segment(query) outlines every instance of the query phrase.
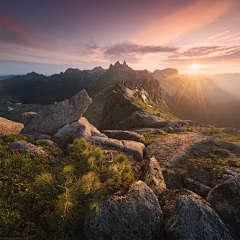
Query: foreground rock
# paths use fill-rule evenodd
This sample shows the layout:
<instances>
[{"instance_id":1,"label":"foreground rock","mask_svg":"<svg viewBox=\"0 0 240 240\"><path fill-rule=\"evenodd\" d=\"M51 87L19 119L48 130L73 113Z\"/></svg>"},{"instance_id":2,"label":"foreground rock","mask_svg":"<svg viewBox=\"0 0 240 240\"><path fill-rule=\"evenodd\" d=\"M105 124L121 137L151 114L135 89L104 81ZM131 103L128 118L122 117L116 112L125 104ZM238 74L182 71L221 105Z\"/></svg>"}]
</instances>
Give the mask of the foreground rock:
<instances>
[{"instance_id":1,"label":"foreground rock","mask_svg":"<svg viewBox=\"0 0 240 240\"><path fill-rule=\"evenodd\" d=\"M165 239L172 239L176 240L185 239L198 239L213 240L217 239L232 240L230 233L223 222L216 212L216 211L211 208L211 205L199 196L188 190L184 189L179 189L177 190L171 190L166 198L166 204L163 208L164 218L165 223L164 230Z\"/></svg>"},{"instance_id":2,"label":"foreground rock","mask_svg":"<svg viewBox=\"0 0 240 240\"><path fill-rule=\"evenodd\" d=\"M55 158L53 154L46 150L41 147L39 147L25 141L17 141L10 144L9 145L9 149L21 149L26 153L39 154L37 155L41 154L45 157L47 157L52 161L50 162L55 162Z\"/></svg>"},{"instance_id":3,"label":"foreground rock","mask_svg":"<svg viewBox=\"0 0 240 240\"><path fill-rule=\"evenodd\" d=\"M162 219L162 215L160 206L156 197L152 190L144 183L139 181L130 186L129 190L127 192L121 191L104 199L99 203L97 215L90 214L85 218L84 227L85 236L89 239L94 240L103 239L107 240L114 239L118 240L127 239L139 240L144 239L152 240L154 239L158 239L160 234Z\"/></svg>"},{"instance_id":4,"label":"foreground rock","mask_svg":"<svg viewBox=\"0 0 240 240\"><path fill-rule=\"evenodd\" d=\"M21 134L29 134L33 135L35 133L39 133L46 134L51 136L55 134L58 130L67 124L70 124L76 121L78 121L89 105L92 101L84 89L76 94L69 100L67 99L54 106L49 110L44 110L37 114L27 125L21 132Z\"/></svg>"},{"instance_id":5,"label":"foreground rock","mask_svg":"<svg viewBox=\"0 0 240 240\"><path fill-rule=\"evenodd\" d=\"M94 136L90 137L85 137L86 140L92 143L96 146L101 146L106 149L112 149L119 150L125 153L133 156L135 160L140 161L143 159L143 152L145 148L145 145L139 142L123 140L118 140L109 138L105 138Z\"/></svg>"},{"instance_id":6,"label":"foreground rock","mask_svg":"<svg viewBox=\"0 0 240 240\"><path fill-rule=\"evenodd\" d=\"M207 201L211 203L211 204L218 212L228 225L231 232L235 239L240 239L240 203L240 174L235 177L226 181L222 184L215 186L209 193L207 197Z\"/></svg>"},{"instance_id":7,"label":"foreground rock","mask_svg":"<svg viewBox=\"0 0 240 240\"><path fill-rule=\"evenodd\" d=\"M86 118L82 117L77 121L75 122L74 123L65 125L64 127L57 131L57 133L52 136L52 140L56 142L57 144L63 148L67 148L67 144L71 144L72 143L74 138L79 138L95 136L106 138L107 138L107 136L96 129L94 126L90 124Z\"/></svg>"},{"instance_id":8,"label":"foreground rock","mask_svg":"<svg viewBox=\"0 0 240 240\"><path fill-rule=\"evenodd\" d=\"M155 157L151 157L153 158L150 158L145 168L145 171L143 175L143 180L153 191L157 197L159 201L160 205L164 205L165 199L164 193L166 189L166 185L162 174L162 170L159 165Z\"/></svg>"},{"instance_id":9,"label":"foreground rock","mask_svg":"<svg viewBox=\"0 0 240 240\"><path fill-rule=\"evenodd\" d=\"M0 117L0 136L3 135L16 135L20 133L20 132L24 127L24 125L20 123L11 121L12 120L8 120L4 118Z\"/></svg>"},{"instance_id":10,"label":"foreground rock","mask_svg":"<svg viewBox=\"0 0 240 240\"><path fill-rule=\"evenodd\" d=\"M197 133L193 133L193 134L182 135L180 136L162 139L153 140L146 150L148 158L155 156L157 160L161 167L173 168L174 167L181 162L181 160L190 156L191 149L196 145L204 144L209 141L208 139L204 139L202 135Z\"/></svg>"},{"instance_id":11,"label":"foreground rock","mask_svg":"<svg viewBox=\"0 0 240 240\"><path fill-rule=\"evenodd\" d=\"M184 179L184 183L187 188L203 197L206 197L209 192L211 188L200 183L190 178L185 177Z\"/></svg>"},{"instance_id":12,"label":"foreground rock","mask_svg":"<svg viewBox=\"0 0 240 240\"><path fill-rule=\"evenodd\" d=\"M27 112L23 113L21 117L22 119L22 121L25 127L30 121L31 123L31 120L38 114L35 112Z\"/></svg>"},{"instance_id":13,"label":"foreground rock","mask_svg":"<svg viewBox=\"0 0 240 240\"><path fill-rule=\"evenodd\" d=\"M145 144L145 138L144 136L134 132L129 131L113 130L103 130L102 132L110 138L112 138L120 140L128 140L140 142L144 144Z\"/></svg>"}]
</instances>

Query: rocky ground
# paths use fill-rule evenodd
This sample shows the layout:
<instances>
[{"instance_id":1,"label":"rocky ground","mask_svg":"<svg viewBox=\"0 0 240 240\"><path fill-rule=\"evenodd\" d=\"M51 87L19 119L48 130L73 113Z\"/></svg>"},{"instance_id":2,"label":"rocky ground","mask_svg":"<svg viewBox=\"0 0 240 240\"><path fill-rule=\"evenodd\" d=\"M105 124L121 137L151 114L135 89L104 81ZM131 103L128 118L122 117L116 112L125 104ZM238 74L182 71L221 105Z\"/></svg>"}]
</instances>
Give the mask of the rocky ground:
<instances>
[{"instance_id":1,"label":"rocky ground","mask_svg":"<svg viewBox=\"0 0 240 240\"><path fill-rule=\"evenodd\" d=\"M31 113L23 115L24 127L20 133L33 135L35 140L44 139L51 140L56 143L64 150L75 138L84 138L89 142L111 155L122 152L129 157L134 175L138 181L127 188L102 200L99 204L98 215L88 214L85 220L84 227L86 239L202 239L240 239L239 225L240 199L240 134L239 130L231 128L218 129L212 126L201 125L190 121L168 120L141 110L138 106L133 106L129 111L126 104L120 108L121 104L130 101L129 97L118 91L118 103L112 106L108 102L101 119L102 132L88 122L82 115L86 110L91 101L84 89L68 101L63 101L50 109L37 114ZM127 118L132 115L134 125L129 123L131 130L122 129L112 130L117 123L123 122L121 114L114 121L114 114L121 109ZM43 152L38 148L23 142L14 142L10 147L27 151ZM141 124L137 121L133 111L141 117ZM17 129L14 134L20 134Z\"/></svg>"}]
</instances>

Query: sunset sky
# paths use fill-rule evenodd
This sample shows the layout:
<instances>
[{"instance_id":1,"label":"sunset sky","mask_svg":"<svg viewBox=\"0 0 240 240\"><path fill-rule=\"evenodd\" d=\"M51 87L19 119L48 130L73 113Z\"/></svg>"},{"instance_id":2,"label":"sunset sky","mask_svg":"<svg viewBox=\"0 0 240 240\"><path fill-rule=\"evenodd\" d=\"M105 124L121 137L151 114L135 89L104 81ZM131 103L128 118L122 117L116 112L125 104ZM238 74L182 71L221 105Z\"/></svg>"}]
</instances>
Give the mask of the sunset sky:
<instances>
[{"instance_id":1,"label":"sunset sky","mask_svg":"<svg viewBox=\"0 0 240 240\"><path fill-rule=\"evenodd\" d=\"M136 70L145 69L151 71L170 67L178 69L180 73L193 73L197 72L206 74L219 73L231 73L240 72L240 0L109 0L80 0L76 1L70 0L0 0L0 75L13 74L25 74L32 71L48 75L64 71L68 68L90 69L97 66L108 68L111 63L126 61L129 66Z\"/></svg>"}]
</instances>

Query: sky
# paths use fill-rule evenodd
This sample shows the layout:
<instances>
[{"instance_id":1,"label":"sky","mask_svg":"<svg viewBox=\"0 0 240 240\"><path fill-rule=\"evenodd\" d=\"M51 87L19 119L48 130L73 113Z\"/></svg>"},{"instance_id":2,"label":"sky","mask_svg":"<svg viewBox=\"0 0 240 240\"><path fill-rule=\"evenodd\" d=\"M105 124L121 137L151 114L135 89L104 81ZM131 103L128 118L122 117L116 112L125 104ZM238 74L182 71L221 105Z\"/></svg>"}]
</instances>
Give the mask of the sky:
<instances>
[{"instance_id":1,"label":"sky","mask_svg":"<svg viewBox=\"0 0 240 240\"><path fill-rule=\"evenodd\" d=\"M89 69L99 66L106 68L112 63L125 61L133 70L146 69L152 72L156 69L175 68L181 73L200 73L207 74L240 72L240 0L98 0L0 0L0 75L17 74L24 74L35 71L42 74L49 75L62 72L68 68Z\"/></svg>"}]
</instances>

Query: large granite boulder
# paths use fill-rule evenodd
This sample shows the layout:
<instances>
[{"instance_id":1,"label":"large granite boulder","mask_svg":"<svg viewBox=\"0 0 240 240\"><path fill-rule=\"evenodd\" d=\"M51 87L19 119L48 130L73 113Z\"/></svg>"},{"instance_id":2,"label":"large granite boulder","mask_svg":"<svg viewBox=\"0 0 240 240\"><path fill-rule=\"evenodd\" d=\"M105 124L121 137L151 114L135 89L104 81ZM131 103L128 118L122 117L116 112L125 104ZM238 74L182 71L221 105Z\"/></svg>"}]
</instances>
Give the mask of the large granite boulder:
<instances>
[{"instance_id":1,"label":"large granite boulder","mask_svg":"<svg viewBox=\"0 0 240 240\"><path fill-rule=\"evenodd\" d=\"M147 240L159 239L160 231L161 230L162 216L161 210L157 198L151 189L146 184L141 181L138 181L130 186L129 191L121 191L102 200L98 206L98 212L96 215L91 213L86 216L84 224L84 231L87 239L95 240L102 239L106 240L111 239L120 240L125 239L134 240L149 239Z\"/></svg>"},{"instance_id":2,"label":"large granite boulder","mask_svg":"<svg viewBox=\"0 0 240 240\"><path fill-rule=\"evenodd\" d=\"M142 143L133 141L125 140L119 140L108 138L99 137L95 136L90 136L92 137L84 137L87 141L92 143L96 146L100 146L106 149L113 149L118 150L130 155L133 155L134 159L138 161L141 161L143 158L143 152L145 149L145 145Z\"/></svg>"},{"instance_id":3,"label":"large granite boulder","mask_svg":"<svg viewBox=\"0 0 240 240\"><path fill-rule=\"evenodd\" d=\"M65 125L64 127L60 129L52 136L52 140L56 142L60 146L63 148L67 148L67 144L71 144L72 143L74 138L79 138L95 136L106 138L107 138L107 136L99 131L94 126L90 124L86 118L82 117L77 121L75 122L74 123Z\"/></svg>"},{"instance_id":4,"label":"large granite boulder","mask_svg":"<svg viewBox=\"0 0 240 240\"><path fill-rule=\"evenodd\" d=\"M25 127L30 121L31 123L31 120L38 114L35 112L26 112L21 115L22 121Z\"/></svg>"},{"instance_id":5,"label":"large granite boulder","mask_svg":"<svg viewBox=\"0 0 240 240\"><path fill-rule=\"evenodd\" d=\"M110 138L112 138L120 140L128 140L140 142L144 144L145 144L145 138L144 136L139 134L135 132L130 131L114 130L103 130L102 133L103 133Z\"/></svg>"},{"instance_id":6,"label":"large granite boulder","mask_svg":"<svg viewBox=\"0 0 240 240\"><path fill-rule=\"evenodd\" d=\"M37 155L41 154L45 157L47 157L52 161L50 162L55 162L55 158L53 154L49 151L46 150L41 147L34 145L25 141L17 141L10 144L9 145L9 149L20 149L24 152L26 153L39 154Z\"/></svg>"},{"instance_id":7,"label":"large granite boulder","mask_svg":"<svg viewBox=\"0 0 240 240\"><path fill-rule=\"evenodd\" d=\"M229 231L217 213L211 206L209 203L196 194L186 189L178 189L174 190L170 190L166 197L166 204L162 207L164 218L165 225L164 226L164 239L172 239L176 240L185 239L214 240L216 239L233 240L231 236Z\"/></svg>"},{"instance_id":8,"label":"large granite boulder","mask_svg":"<svg viewBox=\"0 0 240 240\"><path fill-rule=\"evenodd\" d=\"M162 174L162 170L159 165L155 157L151 157L153 158L150 158L145 168L145 170L142 178L145 183L151 188L157 197L159 201L160 205L164 205L165 199L164 193L166 189L166 185Z\"/></svg>"},{"instance_id":9,"label":"large granite boulder","mask_svg":"<svg viewBox=\"0 0 240 240\"><path fill-rule=\"evenodd\" d=\"M24 127L25 126L21 123L16 122L0 117L0 136L3 135L18 135L20 132Z\"/></svg>"},{"instance_id":10,"label":"large granite boulder","mask_svg":"<svg viewBox=\"0 0 240 240\"><path fill-rule=\"evenodd\" d=\"M228 226L232 234L235 239L240 239L240 174L233 178L226 181L225 182L214 187L209 193L206 200L217 210L220 215L224 220Z\"/></svg>"},{"instance_id":11,"label":"large granite boulder","mask_svg":"<svg viewBox=\"0 0 240 240\"><path fill-rule=\"evenodd\" d=\"M78 121L89 105L92 101L85 90L82 90L76 94L69 100L67 99L54 106L49 110L44 110L38 113L24 128L21 132L21 134L29 134L33 135L35 133L41 133L46 134L51 136L55 134L58 130L67 124L70 124L76 121Z\"/></svg>"}]
</instances>

